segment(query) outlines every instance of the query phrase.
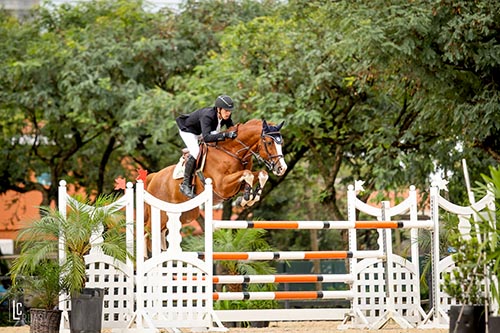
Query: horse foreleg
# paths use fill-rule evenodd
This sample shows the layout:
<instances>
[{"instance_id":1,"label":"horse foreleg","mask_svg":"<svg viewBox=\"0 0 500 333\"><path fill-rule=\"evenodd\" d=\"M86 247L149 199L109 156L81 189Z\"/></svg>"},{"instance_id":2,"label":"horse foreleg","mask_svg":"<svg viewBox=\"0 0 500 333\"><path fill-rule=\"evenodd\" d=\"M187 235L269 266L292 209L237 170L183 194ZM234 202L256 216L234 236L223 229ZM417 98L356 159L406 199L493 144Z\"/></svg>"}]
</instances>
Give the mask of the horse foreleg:
<instances>
[{"instance_id":1,"label":"horse foreleg","mask_svg":"<svg viewBox=\"0 0 500 333\"><path fill-rule=\"evenodd\" d=\"M251 170L245 170L240 173L232 174L224 177L223 182L225 186L224 189L226 192L229 191L230 187L240 187L242 182L244 184L244 188L243 195L237 198L235 204L243 207L252 206L255 202L259 201L262 193L262 190L266 183L269 177L267 172L265 170L254 172L249 171ZM255 184L257 184L256 189L253 188Z\"/></svg>"},{"instance_id":2,"label":"horse foreleg","mask_svg":"<svg viewBox=\"0 0 500 333\"><path fill-rule=\"evenodd\" d=\"M248 177L248 180L257 178L258 179L256 188L254 190L253 187L254 183L246 182L245 185L244 195L236 200L236 204L242 207L253 206L256 202L260 200L262 194L262 190L266 183L269 177L268 173L264 170L261 171L252 173L252 177Z\"/></svg>"},{"instance_id":3,"label":"horse foreleg","mask_svg":"<svg viewBox=\"0 0 500 333\"><path fill-rule=\"evenodd\" d=\"M259 201L262 194L262 190L266 183L269 177L267 172L263 170L257 173L258 182L257 185L255 189L252 189L252 196L253 198L247 202L247 206L252 206L257 202Z\"/></svg>"},{"instance_id":4,"label":"horse foreleg","mask_svg":"<svg viewBox=\"0 0 500 333\"><path fill-rule=\"evenodd\" d=\"M251 207L255 202L259 201L262 194L262 190L266 183L269 177L268 173L263 170L258 173L258 183L254 191L254 197L252 201L247 204Z\"/></svg>"},{"instance_id":5,"label":"horse foreleg","mask_svg":"<svg viewBox=\"0 0 500 333\"><path fill-rule=\"evenodd\" d=\"M236 204L242 206L240 207L244 207L247 206L248 202L252 201L254 197L252 189L253 184L255 176L252 172L245 170L239 180L239 183L244 182L244 194L236 200Z\"/></svg>"}]
</instances>

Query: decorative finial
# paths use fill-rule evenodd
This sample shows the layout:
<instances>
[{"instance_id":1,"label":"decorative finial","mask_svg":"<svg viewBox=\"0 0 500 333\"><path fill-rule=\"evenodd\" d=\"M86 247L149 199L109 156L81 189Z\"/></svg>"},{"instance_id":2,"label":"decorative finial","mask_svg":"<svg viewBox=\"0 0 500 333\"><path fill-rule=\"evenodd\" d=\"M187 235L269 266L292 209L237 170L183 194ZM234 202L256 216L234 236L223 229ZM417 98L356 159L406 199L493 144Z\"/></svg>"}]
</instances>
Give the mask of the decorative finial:
<instances>
[{"instance_id":1,"label":"decorative finial","mask_svg":"<svg viewBox=\"0 0 500 333\"><path fill-rule=\"evenodd\" d=\"M448 192L447 183L448 185L449 181L442 178L443 177L437 176L433 178L432 184L433 186L438 187L439 190L443 190Z\"/></svg>"},{"instance_id":2,"label":"decorative finial","mask_svg":"<svg viewBox=\"0 0 500 333\"><path fill-rule=\"evenodd\" d=\"M354 189L356 193L357 194L364 191L363 184L364 186L365 181L359 180L355 180Z\"/></svg>"}]
</instances>

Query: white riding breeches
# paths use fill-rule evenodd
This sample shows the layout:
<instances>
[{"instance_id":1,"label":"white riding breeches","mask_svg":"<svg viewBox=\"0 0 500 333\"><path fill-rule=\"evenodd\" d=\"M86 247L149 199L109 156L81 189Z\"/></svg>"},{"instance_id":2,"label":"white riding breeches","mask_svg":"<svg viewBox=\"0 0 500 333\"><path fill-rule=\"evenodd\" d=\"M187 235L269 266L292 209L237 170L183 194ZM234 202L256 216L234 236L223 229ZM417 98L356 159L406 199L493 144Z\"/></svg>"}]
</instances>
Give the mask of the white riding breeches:
<instances>
[{"instance_id":1,"label":"white riding breeches","mask_svg":"<svg viewBox=\"0 0 500 333\"><path fill-rule=\"evenodd\" d=\"M179 130L180 135L188 150L191 156L192 156L196 159L198 157L199 151L199 140L201 137L201 135L197 135L192 133L186 132Z\"/></svg>"}]
</instances>

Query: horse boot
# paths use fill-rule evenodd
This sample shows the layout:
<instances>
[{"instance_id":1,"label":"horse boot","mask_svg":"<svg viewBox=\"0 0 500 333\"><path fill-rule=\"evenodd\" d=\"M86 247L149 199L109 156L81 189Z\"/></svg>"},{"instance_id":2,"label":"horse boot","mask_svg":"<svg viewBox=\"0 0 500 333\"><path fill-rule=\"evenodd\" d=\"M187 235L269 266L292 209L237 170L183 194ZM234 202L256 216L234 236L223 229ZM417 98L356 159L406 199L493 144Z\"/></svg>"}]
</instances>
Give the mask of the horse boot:
<instances>
[{"instance_id":1,"label":"horse boot","mask_svg":"<svg viewBox=\"0 0 500 333\"><path fill-rule=\"evenodd\" d=\"M180 186L180 192L184 194L186 196L191 199L195 197L194 190L192 183L193 178L193 174L195 167L196 163L196 159L193 156L189 155L189 157L186 162L185 164L184 177L183 181Z\"/></svg>"}]
</instances>

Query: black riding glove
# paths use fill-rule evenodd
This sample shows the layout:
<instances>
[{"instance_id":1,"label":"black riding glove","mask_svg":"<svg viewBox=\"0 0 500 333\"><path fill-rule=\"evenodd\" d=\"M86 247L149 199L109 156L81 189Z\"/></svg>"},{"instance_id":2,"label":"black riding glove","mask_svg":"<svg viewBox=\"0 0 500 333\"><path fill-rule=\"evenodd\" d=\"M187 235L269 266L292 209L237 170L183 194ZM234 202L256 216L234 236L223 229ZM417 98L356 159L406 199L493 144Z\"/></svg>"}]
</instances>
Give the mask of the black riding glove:
<instances>
[{"instance_id":1,"label":"black riding glove","mask_svg":"<svg viewBox=\"0 0 500 333\"><path fill-rule=\"evenodd\" d=\"M224 132L224 137L226 138L233 139L237 137L237 133L235 131L232 131L228 132Z\"/></svg>"}]
</instances>

